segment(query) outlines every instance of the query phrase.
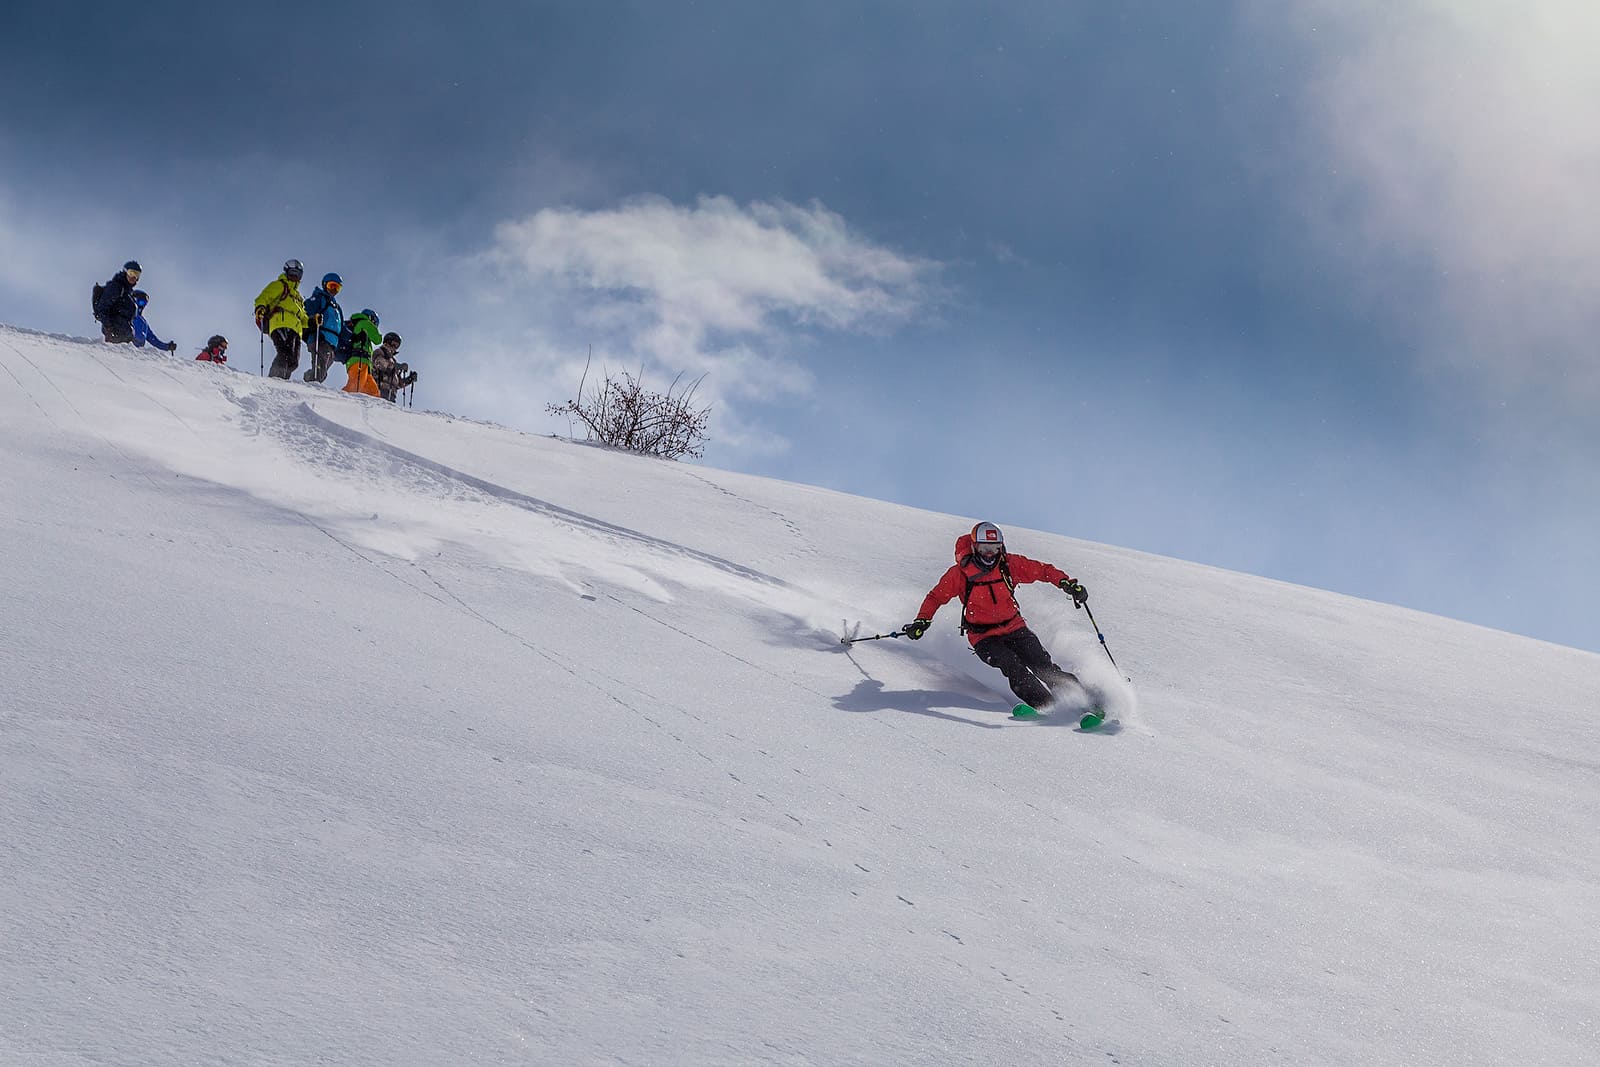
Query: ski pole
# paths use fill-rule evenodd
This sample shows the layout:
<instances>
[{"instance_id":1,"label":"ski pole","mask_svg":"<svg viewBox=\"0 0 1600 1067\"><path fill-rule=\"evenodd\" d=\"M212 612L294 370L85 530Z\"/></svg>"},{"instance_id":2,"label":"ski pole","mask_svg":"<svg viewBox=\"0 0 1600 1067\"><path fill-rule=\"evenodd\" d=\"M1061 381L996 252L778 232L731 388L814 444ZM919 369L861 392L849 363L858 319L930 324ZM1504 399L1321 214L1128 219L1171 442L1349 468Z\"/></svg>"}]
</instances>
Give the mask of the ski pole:
<instances>
[{"instance_id":1,"label":"ski pole","mask_svg":"<svg viewBox=\"0 0 1600 1067\"><path fill-rule=\"evenodd\" d=\"M321 382L320 371L322 340L321 328L324 316L320 313L313 317L312 332L312 340L309 346L309 351L312 361L312 366L310 372L314 380Z\"/></svg>"},{"instance_id":2,"label":"ski pole","mask_svg":"<svg viewBox=\"0 0 1600 1067\"><path fill-rule=\"evenodd\" d=\"M878 640L888 638L898 638L906 635L904 630L864 637L857 637L853 638L845 637L841 637L841 643L847 645L863 641L867 641Z\"/></svg>"},{"instance_id":3,"label":"ski pole","mask_svg":"<svg viewBox=\"0 0 1600 1067\"><path fill-rule=\"evenodd\" d=\"M1093 628L1094 628L1101 646L1112 663L1115 668L1121 673L1120 669L1110 651L1104 635L1100 630L1091 610L1085 600L1083 607Z\"/></svg>"},{"instance_id":4,"label":"ski pole","mask_svg":"<svg viewBox=\"0 0 1600 1067\"><path fill-rule=\"evenodd\" d=\"M261 376L265 376L264 349L265 332L258 332L258 346L260 354L260 372Z\"/></svg>"}]
</instances>

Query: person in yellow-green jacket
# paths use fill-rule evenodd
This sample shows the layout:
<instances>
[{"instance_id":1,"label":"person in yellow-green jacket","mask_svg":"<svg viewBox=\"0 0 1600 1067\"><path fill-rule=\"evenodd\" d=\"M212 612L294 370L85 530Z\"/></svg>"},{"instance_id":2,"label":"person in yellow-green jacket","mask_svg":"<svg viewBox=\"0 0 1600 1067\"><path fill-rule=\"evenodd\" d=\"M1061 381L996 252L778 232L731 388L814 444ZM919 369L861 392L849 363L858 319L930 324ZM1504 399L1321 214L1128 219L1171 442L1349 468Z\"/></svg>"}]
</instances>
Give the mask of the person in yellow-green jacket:
<instances>
[{"instance_id":1,"label":"person in yellow-green jacket","mask_svg":"<svg viewBox=\"0 0 1600 1067\"><path fill-rule=\"evenodd\" d=\"M363 309L345 321L350 331L348 345L340 344L348 377L343 391L370 395L375 397L382 396L371 371L371 364L374 347L382 343L377 314L370 309Z\"/></svg>"},{"instance_id":2,"label":"person in yellow-green jacket","mask_svg":"<svg viewBox=\"0 0 1600 1067\"><path fill-rule=\"evenodd\" d=\"M285 264L282 274L264 288L255 300L255 322L260 332L271 336L276 351L269 376L287 380L298 366L302 333L306 330L308 322L298 284L303 276L303 265L298 259L290 259Z\"/></svg>"}]
</instances>

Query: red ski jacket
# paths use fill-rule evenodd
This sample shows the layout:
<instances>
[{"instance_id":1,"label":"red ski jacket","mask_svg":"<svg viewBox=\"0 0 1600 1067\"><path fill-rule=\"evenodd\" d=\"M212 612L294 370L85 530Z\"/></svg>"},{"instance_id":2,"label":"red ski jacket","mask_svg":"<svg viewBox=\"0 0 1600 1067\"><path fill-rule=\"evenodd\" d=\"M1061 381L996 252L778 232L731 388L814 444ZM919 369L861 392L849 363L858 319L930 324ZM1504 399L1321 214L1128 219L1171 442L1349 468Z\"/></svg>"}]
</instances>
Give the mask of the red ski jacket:
<instances>
[{"instance_id":1,"label":"red ski jacket","mask_svg":"<svg viewBox=\"0 0 1600 1067\"><path fill-rule=\"evenodd\" d=\"M972 552L971 534L964 534L956 543L957 562L947 570L923 601L916 617L931 619L939 608L959 596L963 603L962 628L973 646L984 638L1012 633L1027 626L1013 593L1014 585L1041 581L1057 584L1070 577L1054 565L1013 554L1002 555L1002 563L986 568L978 564Z\"/></svg>"}]
</instances>

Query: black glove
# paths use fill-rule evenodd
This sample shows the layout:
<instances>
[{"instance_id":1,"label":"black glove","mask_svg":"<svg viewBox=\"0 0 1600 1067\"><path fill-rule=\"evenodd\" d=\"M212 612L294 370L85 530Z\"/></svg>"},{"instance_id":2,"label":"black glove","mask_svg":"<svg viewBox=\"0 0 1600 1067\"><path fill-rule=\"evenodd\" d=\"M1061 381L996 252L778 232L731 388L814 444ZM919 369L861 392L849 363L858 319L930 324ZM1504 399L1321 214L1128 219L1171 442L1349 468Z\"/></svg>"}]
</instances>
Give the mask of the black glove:
<instances>
[{"instance_id":1,"label":"black glove","mask_svg":"<svg viewBox=\"0 0 1600 1067\"><path fill-rule=\"evenodd\" d=\"M268 317L266 308L257 307L255 311L254 319L260 333L267 334L267 325Z\"/></svg>"},{"instance_id":2,"label":"black glove","mask_svg":"<svg viewBox=\"0 0 1600 1067\"><path fill-rule=\"evenodd\" d=\"M177 346L176 342L169 342L166 347L166 351L171 352L175 352L178 346Z\"/></svg>"},{"instance_id":3,"label":"black glove","mask_svg":"<svg viewBox=\"0 0 1600 1067\"><path fill-rule=\"evenodd\" d=\"M1087 600L1087 591L1081 583L1069 577L1061 580L1059 584L1061 589L1072 597L1075 608L1082 608Z\"/></svg>"},{"instance_id":4,"label":"black glove","mask_svg":"<svg viewBox=\"0 0 1600 1067\"><path fill-rule=\"evenodd\" d=\"M912 640L917 640L924 636L931 625L931 620L924 618L919 618L904 626L903 633Z\"/></svg>"}]
</instances>

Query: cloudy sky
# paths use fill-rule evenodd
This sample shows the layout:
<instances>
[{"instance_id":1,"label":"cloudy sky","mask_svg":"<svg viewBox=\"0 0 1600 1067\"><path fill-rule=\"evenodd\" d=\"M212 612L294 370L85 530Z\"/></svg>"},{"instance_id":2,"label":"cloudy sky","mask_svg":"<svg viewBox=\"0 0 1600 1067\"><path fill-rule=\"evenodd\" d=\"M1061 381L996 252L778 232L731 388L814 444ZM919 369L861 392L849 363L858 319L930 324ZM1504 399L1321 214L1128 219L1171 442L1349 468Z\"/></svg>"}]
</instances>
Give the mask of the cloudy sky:
<instances>
[{"instance_id":1,"label":"cloudy sky","mask_svg":"<svg viewBox=\"0 0 1600 1067\"><path fill-rule=\"evenodd\" d=\"M131 256L143 262L153 325L191 350L220 329L238 366L255 369L249 302L290 255L345 276L347 310L372 307L405 336L421 404L539 432L570 432L544 408L574 394L588 353L607 370L643 369L647 385L704 375L700 395L714 405L707 463L1161 553L1405 605L1600 651L1600 615L1589 603L1599 570L1600 278L1599 8L1577 0L1245 0L1200 4L935 1L799 4L753 0L437 4L348 2L295 10L171 3L69 5L13 0L0 17L8 52L0 90L0 321L51 331L92 333L87 290Z\"/></svg>"}]
</instances>

